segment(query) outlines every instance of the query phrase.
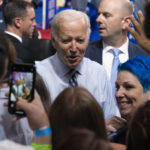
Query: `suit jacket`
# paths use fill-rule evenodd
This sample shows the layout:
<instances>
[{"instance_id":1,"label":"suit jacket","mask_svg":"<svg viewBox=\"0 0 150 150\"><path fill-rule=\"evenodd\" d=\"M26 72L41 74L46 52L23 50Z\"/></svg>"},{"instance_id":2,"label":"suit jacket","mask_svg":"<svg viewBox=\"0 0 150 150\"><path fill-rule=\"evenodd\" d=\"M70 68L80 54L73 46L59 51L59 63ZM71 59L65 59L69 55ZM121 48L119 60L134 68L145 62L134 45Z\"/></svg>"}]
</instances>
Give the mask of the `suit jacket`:
<instances>
[{"instance_id":1,"label":"suit jacket","mask_svg":"<svg viewBox=\"0 0 150 150\"><path fill-rule=\"evenodd\" d=\"M30 53L26 48L25 50L25 48L19 40L13 36L6 33L6 36L10 39L14 46L16 50L17 56L17 62L32 63L34 63L29 59L31 54Z\"/></svg>"},{"instance_id":2,"label":"suit jacket","mask_svg":"<svg viewBox=\"0 0 150 150\"><path fill-rule=\"evenodd\" d=\"M96 40L98 41L94 41L90 43L89 44L87 48L85 53L85 57L90 58L90 59L95 61L101 64L102 64L102 54L103 46L102 42L103 44L102 40ZM137 55L148 56L150 55L143 50L137 45L136 45L131 42L129 42L128 51L129 55L129 59L132 58Z\"/></svg>"}]
</instances>

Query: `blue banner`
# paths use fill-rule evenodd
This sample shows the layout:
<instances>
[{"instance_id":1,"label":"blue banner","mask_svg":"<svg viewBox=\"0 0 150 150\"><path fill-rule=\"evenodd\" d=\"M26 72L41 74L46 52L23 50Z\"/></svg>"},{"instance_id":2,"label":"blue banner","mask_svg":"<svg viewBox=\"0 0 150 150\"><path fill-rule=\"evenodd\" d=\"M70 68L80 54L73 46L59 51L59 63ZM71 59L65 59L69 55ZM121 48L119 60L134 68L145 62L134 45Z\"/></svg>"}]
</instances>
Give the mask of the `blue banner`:
<instances>
[{"instance_id":1,"label":"blue banner","mask_svg":"<svg viewBox=\"0 0 150 150\"><path fill-rule=\"evenodd\" d=\"M49 27L52 20L56 13L56 0L43 0L43 18L42 25L42 29L45 29Z\"/></svg>"}]
</instances>

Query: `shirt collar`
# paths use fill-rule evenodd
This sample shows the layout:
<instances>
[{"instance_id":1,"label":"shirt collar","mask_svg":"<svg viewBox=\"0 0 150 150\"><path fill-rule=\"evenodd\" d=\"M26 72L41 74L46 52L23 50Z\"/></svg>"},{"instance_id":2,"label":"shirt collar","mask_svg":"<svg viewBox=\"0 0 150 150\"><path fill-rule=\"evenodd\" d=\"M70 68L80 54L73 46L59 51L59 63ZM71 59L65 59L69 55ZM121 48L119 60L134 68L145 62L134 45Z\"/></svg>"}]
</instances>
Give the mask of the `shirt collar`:
<instances>
[{"instance_id":1,"label":"shirt collar","mask_svg":"<svg viewBox=\"0 0 150 150\"><path fill-rule=\"evenodd\" d=\"M64 77L67 73L68 75L68 73L70 70L70 68L63 63L60 59L57 52L56 51L54 62L53 62L56 68L55 68L57 73L58 73L60 77ZM81 73L81 67L83 62L81 61L79 65L75 68L76 72L77 70L80 75Z\"/></svg>"},{"instance_id":2,"label":"shirt collar","mask_svg":"<svg viewBox=\"0 0 150 150\"><path fill-rule=\"evenodd\" d=\"M11 32L7 31L4 32L16 38L22 43L22 38L15 34Z\"/></svg>"},{"instance_id":3,"label":"shirt collar","mask_svg":"<svg viewBox=\"0 0 150 150\"><path fill-rule=\"evenodd\" d=\"M128 37L126 41L121 47L117 48L118 49L123 53L126 54L128 54L128 48L129 42ZM106 53L110 51L110 49L114 49L115 48L107 44L103 41L103 52Z\"/></svg>"}]
</instances>

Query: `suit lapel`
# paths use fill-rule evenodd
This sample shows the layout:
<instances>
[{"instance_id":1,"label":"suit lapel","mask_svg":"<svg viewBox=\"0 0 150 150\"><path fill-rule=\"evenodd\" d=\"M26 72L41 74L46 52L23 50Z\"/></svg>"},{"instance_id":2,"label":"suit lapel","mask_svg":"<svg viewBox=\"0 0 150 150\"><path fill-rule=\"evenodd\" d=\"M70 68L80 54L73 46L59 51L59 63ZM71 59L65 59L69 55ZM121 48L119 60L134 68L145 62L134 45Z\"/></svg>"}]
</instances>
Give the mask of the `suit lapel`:
<instances>
[{"instance_id":1,"label":"suit lapel","mask_svg":"<svg viewBox=\"0 0 150 150\"><path fill-rule=\"evenodd\" d=\"M135 55L135 51L133 47L131 42L129 42L128 50L129 58L130 59L134 57Z\"/></svg>"}]
</instances>

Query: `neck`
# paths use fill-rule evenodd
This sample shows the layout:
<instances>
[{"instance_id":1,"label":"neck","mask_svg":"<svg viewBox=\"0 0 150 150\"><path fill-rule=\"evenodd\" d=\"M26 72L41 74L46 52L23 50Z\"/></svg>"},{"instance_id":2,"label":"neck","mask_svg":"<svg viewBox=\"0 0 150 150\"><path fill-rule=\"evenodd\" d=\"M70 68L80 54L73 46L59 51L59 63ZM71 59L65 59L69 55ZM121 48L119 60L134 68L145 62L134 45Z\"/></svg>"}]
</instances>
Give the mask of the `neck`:
<instances>
[{"instance_id":1,"label":"neck","mask_svg":"<svg viewBox=\"0 0 150 150\"><path fill-rule=\"evenodd\" d=\"M7 26L6 31L13 33L17 35L21 38L22 38L22 35L19 30L12 26Z\"/></svg>"},{"instance_id":2,"label":"neck","mask_svg":"<svg viewBox=\"0 0 150 150\"><path fill-rule=\"evenodd\" d=\"M122 46L127 40L127 35L125 34L120 35L122 36L117 36L113 37L115 36L112 37L108 37L104 38L106 37L102 38L106 44L107 44L115 48L118 48Z\"/></svg>"}]
</instances>

